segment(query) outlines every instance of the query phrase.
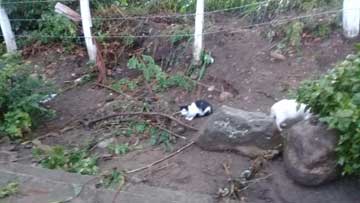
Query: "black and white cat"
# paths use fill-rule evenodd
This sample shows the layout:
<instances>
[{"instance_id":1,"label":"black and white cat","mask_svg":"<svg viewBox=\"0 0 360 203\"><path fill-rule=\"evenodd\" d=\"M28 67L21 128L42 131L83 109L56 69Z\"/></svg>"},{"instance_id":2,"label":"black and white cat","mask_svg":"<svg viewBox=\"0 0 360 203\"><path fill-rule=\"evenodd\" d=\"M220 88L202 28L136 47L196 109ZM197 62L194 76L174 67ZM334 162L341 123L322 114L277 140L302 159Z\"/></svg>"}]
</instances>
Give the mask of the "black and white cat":
<instances>
[{"instance_id":1,"label":"black and white cat","mask_svg":"<svg viewBox=\"0 0 360 203\"><path fill-rule=\"evenodd\" d=\"M185 116L185 119L190 121L192 120L196 117L201 117L206 116L212 113L213 111L211 104L204 100L198 100L188 105L184 106L180 106L180 111L181 115Z\"/></svg>"}]
</instances>

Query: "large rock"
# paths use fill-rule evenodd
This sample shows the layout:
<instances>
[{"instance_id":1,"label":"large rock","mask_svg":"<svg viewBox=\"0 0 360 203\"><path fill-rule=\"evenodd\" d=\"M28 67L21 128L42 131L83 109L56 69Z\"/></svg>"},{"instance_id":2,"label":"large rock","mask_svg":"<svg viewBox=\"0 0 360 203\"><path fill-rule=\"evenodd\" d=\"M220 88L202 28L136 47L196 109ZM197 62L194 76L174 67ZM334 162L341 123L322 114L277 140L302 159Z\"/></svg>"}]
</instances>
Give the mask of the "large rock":
<instances>
[{"instance_id":1,"label":"large rock","mask_svg":"<svg viewBox=\"0 0 360 203\"><path fill-rule=\"evenodd\" d=\"M243 155L253 158L263 154L270 150L278 148L282 142L280 134L273 134L274 130L273 120L268 116L262 113L256 112L249 112L225 106L222 106L210 117L207 123L201 131L200 135L197 141L198 146L199 146L205 150L216 151L233 151L241 153Z\"/></svg>"},{"instance_id":2,"label":"large rock","mask_svg":"<svg viewBox=\"0 0 360 203\"><path fill-rule=\"evenodd\" d=\"M328 130L327 126L323 123L311 120L307 121L303 121L295 125L286 132L285 133L284 160L286 169L290 177L297 183L308 186L316 186L331 181L337 177L338 171L335 150L337 143L337 135L335 130Z\"/></svg>"}]
</instances>

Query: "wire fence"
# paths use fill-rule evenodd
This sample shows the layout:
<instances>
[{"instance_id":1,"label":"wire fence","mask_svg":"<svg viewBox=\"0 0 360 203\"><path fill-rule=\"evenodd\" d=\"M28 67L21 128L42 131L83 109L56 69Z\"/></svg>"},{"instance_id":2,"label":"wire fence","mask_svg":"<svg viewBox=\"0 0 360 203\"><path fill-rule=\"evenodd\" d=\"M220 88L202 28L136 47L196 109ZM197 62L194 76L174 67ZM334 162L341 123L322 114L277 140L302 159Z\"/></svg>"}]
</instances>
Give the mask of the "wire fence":
<instances>
[{"instance_id":1,"label":"wire fence","mask_svg":"<svg viewBox=\"0 0 360 203\"><path fill-rule=\"evenodd\" d=\"M328 15L337 14L344 10L342 9L336 9L334 10L326 11L293 17L291 16L284 17L266 22L260 23L256 23L244 26L239 27L234 29L227 29L212 31L206 31L201 34L205 36L223 33L230 33L230 34L242 32L250 29L256 27L260 27L272 25L279 25L286 24L291 22L308 18L320 17ZM194 34L169 34L147 35L95 35L87 38L96 38L94 39L105 38L160 38L183 37L193 37L198 36ZM84 39L88 37L82 36L64 36L58 37L60 36L42 35L37 36L43 38L50 38L73 39ZM20 34L15 36L19 38L27 38L33 36L30 34L24 35Z\"/></svg>"},{"instance_id":2,"label":"wire fence","mask_svg":"<svg viewBox=\"0 0 360 203\"><path fill-rule=\"evenodd\" d=\"M113 20L142 20L146 19L167 18L178 18L193 17L197 15L196 13L187 13L185 14L178 14L158 15L138 16L131 16L123 17L125 16L117 17L93 17L92 20L104 21ZM205 16L214 14L219 13L229 12L237 10L239 10L254 6L259 6L264 5L269 1L260 1L262 2L258 2L244 5L236 7L221 9L210 11L203 12ZM36 18L31 18L33 19L27 18L18 18L16 19L8 19L11 21L45 21L47 20ZM68 0L71 1L73 0Z\"/></svg>"},{"instance_id":3,"label":"wire fence","mask_svg":"<svg viewBox=\"0 0 360 203\"><path fill-rule=\"evenodd\" d=\"M32 32L20 34L15 34L11 33L12 37L6 36L4 32L0 37L3 37L9 50L8 45L12 43L16 45L15 39L23 38L34 39L50 39L52 38L57 40L74 39L85 39L86 44L89 54L92 53L95 57L96 48L93 40L89 39L98 39L102 40L109 39L117 39L128 38L132 39L141 38L177 38L194 37L194 48L198 41L203 41L203 36L215 35L223 33L231 34L238 33L251 29L255 27L276 26L308 18L314 18L337 14L345 10L341 8L330 10L322 11L318 9L313 13L296 16L292 15L275 19L266 22L247 24L249 25L237 26L240 24L235 24L218 28L215 26L210 26L207 28L201 28L202 32L191 33L187 31L183 34L176 34L176 32L172 32L171 34L164 34L161 31L149 32L145 34L126 34L122 34L120 30L120 35L99 32L95 35L91 34L92 20L96 23L116 20L125 22L127 20L143 21L138 25L143 26L147 19L187 18L202 16L200 19L213 14L222 13L240 10L239 15L244 16L256 12L261 13L263 8L267 8L269 4L269 0L265 0L240 6L215 10L209 11L204 11L203 7L200 11L195 13L156 15L125 16L97 17L91 17L89 4L89 0L36 0L22 1L2 2L0 1L0 5L15 4L24 4L29 3L33 4L42 3L73 2L79 2L80 4L80 9L84 14L82 21L83 30L85 34L59 35L58 33L53 35L49 34L36 33L35 36ZM23 21L27 22L34 21L48 21L51 19L43 19L17 18L15 19L10 19L7 21ZM10 30L12 33L10 25L4 30ZM277 3L281 4L282 0L279 0ZM14 45L12 49L17 49ZM194 50L194 57L195 55L195 48Z\"/></svg>"},{"instance_id":4,"label":"wire fence","mask_svg":"<svg viewBox=\"0 0 360 203\"><path fill-rule=\"evenodd\" d=\"M6 2L2 2L0 3L1 5L18 4L29 4L44 3L48 3L65 2L76 2L79 0L37 0L35 1L16 1Z\"/></svg>"}]
</instances>

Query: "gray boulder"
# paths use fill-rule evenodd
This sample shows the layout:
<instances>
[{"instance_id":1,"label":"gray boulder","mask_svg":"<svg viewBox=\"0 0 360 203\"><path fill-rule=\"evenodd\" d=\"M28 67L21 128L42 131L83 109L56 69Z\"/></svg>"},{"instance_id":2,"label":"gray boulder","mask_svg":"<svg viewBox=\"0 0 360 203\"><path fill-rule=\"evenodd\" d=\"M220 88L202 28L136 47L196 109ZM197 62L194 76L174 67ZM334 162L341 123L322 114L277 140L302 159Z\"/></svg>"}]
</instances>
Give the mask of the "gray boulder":
<instances>
[{"instance_id":1,"label":"gray boulder","mask_svg":"<svg viewBox=\"0 0 360 203\"><path fill-rule=\"evenodd\" d=\"M325 124L312 120L300 122L292 127L285 133L284 156L284 163L289 176L297 183L307 186L315 186L334 180L338 174L338 170L335 151L337 143L337 134L335 130L329 130Z\"/></svg>"},{"instance_id":2,"label":"gray boulder","mask_svg":"<svg viewBox=\"0 0 360 203\"><path fill-rule=\"evenodd\" d=\"M225 106L221 106L214 114L209 117L209 119L201 131L196 144L205 150L214 151L233 151L241 153L243 155L254 158L278 147L282 144L282 139L280 135L276 133L274 135L274 129L273 120L268 116L262 113L256 112L249 112Z\"/></svg>"}]
</instances>

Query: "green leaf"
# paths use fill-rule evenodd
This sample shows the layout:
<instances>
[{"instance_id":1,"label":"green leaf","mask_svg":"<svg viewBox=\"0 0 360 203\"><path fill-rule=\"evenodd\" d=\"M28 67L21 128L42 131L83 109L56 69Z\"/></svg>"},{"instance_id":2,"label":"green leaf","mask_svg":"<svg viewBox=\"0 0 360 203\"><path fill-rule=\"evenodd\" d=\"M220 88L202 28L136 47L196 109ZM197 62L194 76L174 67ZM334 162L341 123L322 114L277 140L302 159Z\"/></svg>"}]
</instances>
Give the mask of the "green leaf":
<instances>
[{"instance_id":1,"label":"green leaf","mask_svg":"<svg viewBox=\"0 0 360 203\"><path fill-rule=\"evenodd\" d=\"M138 59L134 56L135 57L130 58L128 62L128 68L131 69L138 69L139 65L139 63Z\"/></svg>"},{"instance_id":2,"label":"green leaf","mask_svg":"<svg viewBox=\"0 0 360 203\"><path fill-rule=\"evenodd\" d=\"M336 116L342 118L348 118L352 117L353 113L354 114L353 110L347 109L343 110L340 110L336 112Z\"/></svg>"},{"instance_id":3,"label":"green leaf","mask_svg":"<svg viewBox=\"0 0 360 203\"><path fill-rule=\"evenodd\" d=\"M352 103L358 106L360 106L360 93L356 93L352 98Z\"/></svg>"},{"instance_id":4,"label":"green leaf","mask_svg":"<svg viewBox=\"0 0 360 203\"><path fill-rule=\"evenodd\" d=\"M0 188L0 199L2 199L8 197L17 193L19 189L18 190L19 184L20 183L14 182L9 182L8 184Z\"/></svg>"}]
</instances>

